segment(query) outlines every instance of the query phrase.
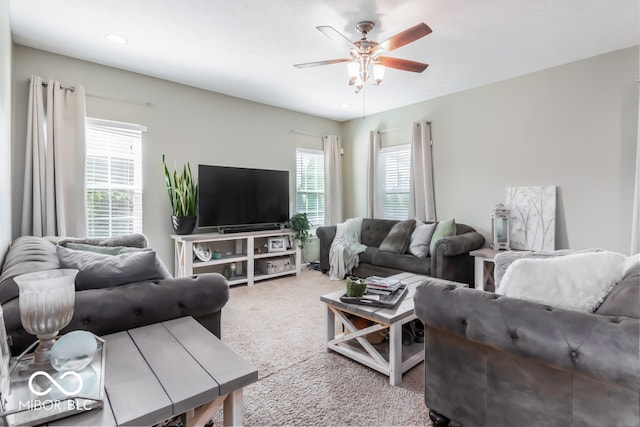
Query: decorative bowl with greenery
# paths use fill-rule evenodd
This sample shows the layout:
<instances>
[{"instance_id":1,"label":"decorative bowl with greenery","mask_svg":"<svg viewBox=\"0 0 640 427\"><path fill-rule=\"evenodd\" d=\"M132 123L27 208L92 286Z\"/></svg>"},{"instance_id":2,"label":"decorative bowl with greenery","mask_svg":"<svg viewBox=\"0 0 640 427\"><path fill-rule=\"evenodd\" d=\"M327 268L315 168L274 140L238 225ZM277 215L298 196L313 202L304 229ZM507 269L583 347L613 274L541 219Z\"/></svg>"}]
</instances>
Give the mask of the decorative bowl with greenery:
<instances>
[{"instance_id":1,"label":"decorative bowl with greenery","mask_svg":"<svg viewBox=\"0 0 640 427\"><path fill-rule=\"evenodd\" d=\"M165 182L172 210L172 221L174 229L178 234L190 234L195 227L197 217L198 195L198 186L197 182L193 177L189 162L187 162L183 167L182 173L178 173L177 166L171 174L165 160L165 155L161 155L164 167Z\"/></svg>"},{"instance_id":2,"label":"decorative bowl with greenery","mask_svg":"<svg viewBox=\"0 0 640 427\"><path fill-rule=\"evenodd\" d=\"M297 213L289 219L288 224L288 228L292 229L295 233L294 238L295 240L299 241L299 245L301 249L302 249L308 240L310 236L310 232L311 225L309 221L307 213Z\"/></svg>"},{"instance_id":3,"label":"decorative bowl with greenery","mask_svg":"<svg viewBox=\"0 0 640 427\"><path fill-rule=\"evenodd\" d=\"M366 280L364 279L352 276L348 276L346 282L346 297L362 297L366 292Z\"/></svg>"}]
</instances>

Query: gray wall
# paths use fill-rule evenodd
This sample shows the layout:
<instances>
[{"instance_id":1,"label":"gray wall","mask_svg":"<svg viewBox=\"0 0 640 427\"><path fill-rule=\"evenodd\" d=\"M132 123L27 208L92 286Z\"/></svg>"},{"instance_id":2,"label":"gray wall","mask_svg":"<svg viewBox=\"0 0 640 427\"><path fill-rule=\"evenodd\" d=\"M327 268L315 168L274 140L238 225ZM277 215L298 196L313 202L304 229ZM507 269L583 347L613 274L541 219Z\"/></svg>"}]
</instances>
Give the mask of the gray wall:
<instances>
[{"instance_id":1,"label":"gray wall","mask_svg":"<svg viewBox=\"0 0 640 427\"><path fill-rule=\"evenodd\" d=\"M374 129L399 129L382 135L383 146L410 142L410 126L413 121L424 119L432 122L436 203L439 220L454 217L457 221L474 226L488 238L490 233L490 215L495 204L504 200L505 187L513 186L557 185L557 213L556 248L580 248L599 247L624 253L629 252L638 112L638 87L639 67L638 46L481 87L345 123L343 133L345 143L344 168L346 216L366 215L366 164L368 133Z\"/></svg>"},{"instance_id":2,"label":"gray wall","mask_svg":"<svg viewBox=\"0 0 640 427\"><path fill-rule=\"evenodd\" d=\"M337 122L251 102L93 63L86 62L14 44L13 86L15 97L14 166L14 233L19 232L19 209L21 205L23 173L27 99L28 91L27 78L33 74L55 79L70 85L83 84L89 95L100 95L87 97L87 116L136 123L149 127L143 138L143 213L144 232L149 238L151 246L155 248L169 267L173 266L173 243L168 236L173 232L170 223L171 212L163 181L161 155L166 153L168 164L190 162L193 169L198 163L288 170L295 177L295 147L322 149L322 139L291 133L292 128L320 135L339 134L341 127ZM290 192L292 202L295 190L292 178ZM153 102L153 106L147 106L145 102Z\"/></svg>"},{"instance_id":3,"label":"gray wall","mask_svg":"<svg viewBox=\"0 0 640 427\"><path fill-rule=\"evenodd\" d=\"M12 240L12 232L11 217L12 213L11 196L11 120L12 116L11 111L11 87L12 41L9 17L9 0L0 0L0 263L4 258L6 251Z\"/></svg>"},{"instance_id":4,"label":"gray wall","mask_svg":"<svg viewBox=\"0 0 640 427\"><path fill-rule=\"evenodd\" d=\"M470 224L489 237L491 211L497 202L503 201L506 186L558 185L556 247L561 248L600 247L625 253L629 248L638 109L637 79L639 74L638 47L627 49L424 102L342 124L62 56L13 45L14 141L13 230L17 236L21 195L26 115L27 77L34 73L70 84L84 84L90 94L101 95L117 100L88 96L87 107L88 116L139 123L150 128L144 136L144 232L169 266L173 264L169 205L163 187L160 157L164 152L170 161L230 165L295 170L295 147L322 148L320 139L292 133L291 128L318 134L342 134L345 153L343 160L345 217L365 214L366 149L369 129L399 129L383 134L383 146L409 142L411 122L422 119L431 120L433 128L437 211L440 219L455 217L457 221ZM146 101L155 102L153 107L145 106Z\"/></svg>"}]
</instances>

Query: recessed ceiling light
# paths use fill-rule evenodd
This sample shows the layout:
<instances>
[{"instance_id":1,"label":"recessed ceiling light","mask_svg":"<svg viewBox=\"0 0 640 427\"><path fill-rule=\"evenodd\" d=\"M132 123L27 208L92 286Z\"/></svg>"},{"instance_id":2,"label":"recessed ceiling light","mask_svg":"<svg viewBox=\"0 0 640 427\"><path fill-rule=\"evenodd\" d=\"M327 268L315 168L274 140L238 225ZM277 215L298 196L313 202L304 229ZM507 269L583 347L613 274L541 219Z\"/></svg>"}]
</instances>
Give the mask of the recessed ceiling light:
<instances>
[{"instance_id":1,"label":"recessed ceiling light","mask_svg":"<svg viewBox=\"0 0 640 427\"><path fill-rule=\"evenodd\" d=\"M351 105L346 103L344 103L339 106L343 109L347 109L351 107Z\"/></svg>"},{"instance_id":2,"label":"recessed ceiling light","mask_svg":"<svg viewBox=\"0 0 640 427\"><path fill-rule=\"evenodd\" d=\"M129 43L128 42L128 40L124 37L120 35L111 33L105 35L105 38L110 42L116 44L120 44L120 45Z\"/></svg>"}]
</instances>

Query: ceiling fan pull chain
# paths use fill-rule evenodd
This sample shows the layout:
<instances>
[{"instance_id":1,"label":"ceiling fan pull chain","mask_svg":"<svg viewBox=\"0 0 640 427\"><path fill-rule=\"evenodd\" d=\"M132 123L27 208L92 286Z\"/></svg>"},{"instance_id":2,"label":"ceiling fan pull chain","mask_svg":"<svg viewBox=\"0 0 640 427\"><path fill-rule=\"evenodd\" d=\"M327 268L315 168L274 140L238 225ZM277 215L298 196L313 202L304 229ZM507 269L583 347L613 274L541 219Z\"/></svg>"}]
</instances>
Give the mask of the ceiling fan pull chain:
<instances>
[{"instance_id":1,"label":"ceiling fan pull chain","mask_svg":"<svg viewBox=\"0 0 640 427\"><path fill-rule=\"evenodd\" d=\"M363 113L362 114L362 118L364 121L365 117L365 90L363 87L362 94L362 109Z\"/></svg>"}]
</instances>

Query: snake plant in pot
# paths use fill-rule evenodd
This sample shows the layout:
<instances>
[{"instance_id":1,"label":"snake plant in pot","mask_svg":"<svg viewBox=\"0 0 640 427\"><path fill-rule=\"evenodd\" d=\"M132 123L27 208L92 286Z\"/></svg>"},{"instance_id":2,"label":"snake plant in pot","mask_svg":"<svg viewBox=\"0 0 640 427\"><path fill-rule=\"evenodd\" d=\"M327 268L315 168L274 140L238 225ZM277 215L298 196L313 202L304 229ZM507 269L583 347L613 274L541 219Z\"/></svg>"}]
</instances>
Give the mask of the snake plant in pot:
<instances>
[{"instance_id":1,"label":"snake plant in pot","mask_svg":"<svg viewBox=\"0 0 640 427\"><path fill-rule=\"evenodd\" d=\"M198 193L198 185L192 174L191 168L188 162L183 167L182 173L178 173L177 167L171 174L165 161L165 157L163 154L162 159L164 167L164 173L166 186L172 210L172 223L175 233L181 235L190 234L194 230L197 219Z\"/></svg>"}]
</instances>

